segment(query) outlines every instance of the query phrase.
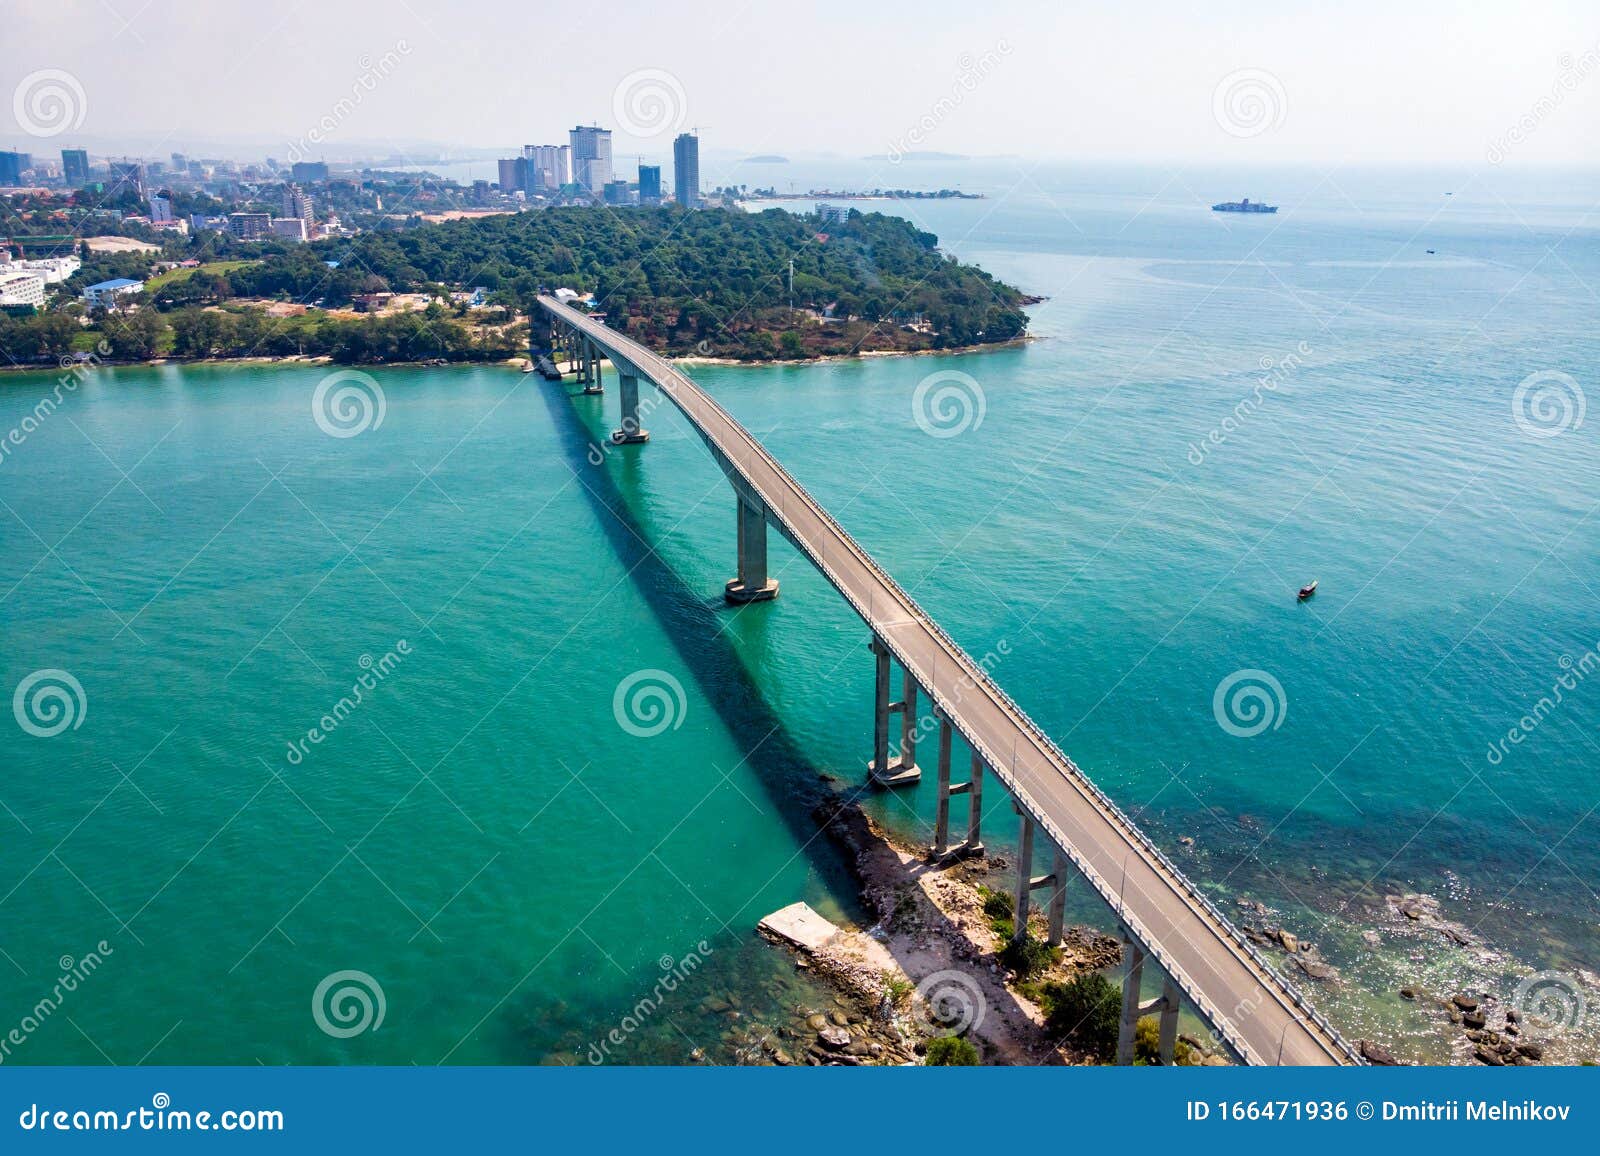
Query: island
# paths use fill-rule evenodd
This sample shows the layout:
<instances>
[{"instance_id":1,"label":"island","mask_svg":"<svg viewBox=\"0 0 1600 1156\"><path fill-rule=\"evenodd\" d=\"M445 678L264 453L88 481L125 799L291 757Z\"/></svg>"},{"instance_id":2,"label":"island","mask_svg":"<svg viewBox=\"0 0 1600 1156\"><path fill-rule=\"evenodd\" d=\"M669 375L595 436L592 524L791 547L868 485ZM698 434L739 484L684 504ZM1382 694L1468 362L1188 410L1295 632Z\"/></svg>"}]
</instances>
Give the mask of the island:
<instances>
[{"instance_id":1,"label":"island","mask_svg":"<svg viewBox=\"0 0 1600 1156\"><path fill-rule=\"evenodd\" d=\"M110 361L285 357L327 358L345 364L439 361L503 361L527 354L528 318L538 293L565 289L607 317L607 323L667 356L769 361L859 354L967 349L1013 341L1025 336L1029 298L984 271L940 252L937 237L898 217L857 211L827 219L783 211L573 206L460 219L304 243L244 242L213 233L193 252L180 241L159 252L82 252L82 265L63 286L66 302L28 316L0 316L0 346L21 366L89 356ZM126 291L89 305L77 299L84 287L126 283Z\"/></svg>"}]
</instances>

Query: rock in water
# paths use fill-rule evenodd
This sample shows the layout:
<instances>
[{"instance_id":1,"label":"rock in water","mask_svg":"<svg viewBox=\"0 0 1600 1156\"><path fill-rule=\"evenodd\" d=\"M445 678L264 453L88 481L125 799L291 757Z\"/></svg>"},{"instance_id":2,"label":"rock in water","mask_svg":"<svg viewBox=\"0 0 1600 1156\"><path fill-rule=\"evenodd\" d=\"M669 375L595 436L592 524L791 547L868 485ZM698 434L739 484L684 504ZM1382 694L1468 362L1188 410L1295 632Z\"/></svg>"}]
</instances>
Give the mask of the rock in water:
<instances>
[{"instance_id":1,"label":"rock in water","mask_svg":"<svg viewBox=\"0 0 1600 1156\"><path fill-rule=\"evenodd\" d=\"M1384 1047L1372 1041L1362 1039L1359 1043L1359 1053L1371 1064L1377 1066L1399 1066L1399 1061Z\"/></svg>"},{"instance_id":2,"label":"rock in water","mask_svg":"<svg viewBox=\"0 0 1600 1156\"><path fill-rule=\"evenodd\" d=\"M823 1028L819 1033L819 1037L823 1044L832 1049L839 1050L848 1047L852 1040L850 1033L842 1028L830 1025Z\"/></svg>"}]
</instances>

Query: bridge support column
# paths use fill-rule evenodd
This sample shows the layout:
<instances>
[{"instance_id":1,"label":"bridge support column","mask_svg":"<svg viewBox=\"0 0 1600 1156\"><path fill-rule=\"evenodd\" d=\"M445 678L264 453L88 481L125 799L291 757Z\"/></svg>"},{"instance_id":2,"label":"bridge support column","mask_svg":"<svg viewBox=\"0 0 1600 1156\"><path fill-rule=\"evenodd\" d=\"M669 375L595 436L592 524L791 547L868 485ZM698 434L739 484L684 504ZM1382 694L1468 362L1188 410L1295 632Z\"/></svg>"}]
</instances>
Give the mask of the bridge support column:
<instances>
[{"instance_id":1,"label":"bridge support column","mask_svg":"<svg viewBox=\"0 0 1600 1156\"><path fill-rule=\"evenodd\" d=\"M969 814L967 838L963 853L969 855L982 855L985 849L981 840L982 791L985 768L982 758L973 752L970 767L970 777L966 792L969 798Z\"/></svg>"},{"instance_id":2,"label":"bridge support column","mask_svg":"<svg viewBox=\"0 0 1600 1156\"><path fill-rule=\"evenodd\" d=\"M874 742L873 757L868 770L870 785L883 788L891 788L915 784L920 778L920 770L913 761L908 767L904 761L904 734L902 738L900 757L891 760L889 752L890 715L897 710L904 711L904 701L891 702L891 654L887 646L875 634L870 644L876 666L874 712ZM915 695L915 684L908 672L902 671L902 681Z\"/></svg>"},{"instance_id":3,"label":"bridge support column","mask_svg":"<svg viewBox=\"0 0 1600 1156\"><path fill-rule=\"evenodd\" d=\"M635 444L647 442L650 435L642 426L639 410L639 386L637 376L619 371L621 406L620 428L612 432L611 437L614 444Z\"/></svg>"},{"instance_id":4,"label":"bridge support column","mask_svg":"<svg viewBox=\"0 0 1600 1156\"><path fill-rule=\"evenodd\" d=\"M917 730L919 719L918 697L920 688L910 670L902 666L901 674L902 698L898 706L901 724L900 749L900 765L903 770L914 771L920 776L920 770L916 760Z\"/></svg>"},{"instance_id":5,"label":"bridge support column","mask_svg":"<svg viewBox=\"0 0 1600 1156\"><path fill-rule=\"evenodd\" d=\"M934 854L937 859L943 859L949 852L949 829L951 786L951 753L953 730L951 721L935 707L934 713L940 725L937 767L937 795Z\"/></svg>"},{"instance_id":6,"label":"bridge support column","mask_svg":"<svg viewBox=\"0 0 1600 1156\"><path fill-rule=\"evenodd\" d=\"M583 355L584 371L582 379L585 387L583 391L586 394L603 394L603 381L599 353L595 346L585 339L583 343Z\"/></svg>"},{"instance_id":7,"label":"bridge support column","mask_svg":"<svg viewBox=\"0 0 1600 1156\"><path fill-rule=\"evenodd\" d=\"M1053 883L1048 906L1048 923L1047 944L1052 947L1061 946L1064 932L1064 918L1069 865L1067 859L1059 851L1055 854L1052 875Z\"/></svg>"},{"instance_id":8,"label":"bridge support column","mask_svg":"<svg viewBox=\"0 0 1600 1156\"><path fill-rule=\"evenodd\" d=\"M1013 942L1020 943L1026 938L1034 879L1032 873L1033 845L1035 824L1030 816L1018 808L1020 820L1017 870L1014 897L1014 923Z\"/></svg>"},{"instance_id":9,"label":"bridge support column","mask_svg":"<svg viewBox=\"0 0 1600 1156\"><path fill-rule=\"evenodd\" d=\"M1159 1044L1159 1057L1162 1065L1171 1066L1175 1061L1175 1051L1179 1022L1180 997L1177 984L1168 976L1165 980L1160 1017Z\"/></svg>"},{"instance_id":10,"label":"bridge support column","mask_svg":"<svg viewBox=\"0 0 1600 1156\"><path fill-rule=\"evenodd\" d=\"M737 578L726 583L725 596L729 603L742 604L775 598L778 592L778 582L767 575L766 524L765 509L759 499L740 490L737 496Z\"/></svg>"},{"instance_id":11,"label":"bridge support column","mask_svg":"<svg viewBox=\"0 0 1600 1156\"><path fill-rule=\"evenodd\" d=\"M1145 953L1124 929L1125 970L1123 984L1123 997L1115 1064L1122 1066L1132 1065L1134 1058L1135 1031L1141 1008L1139 999Z\"/></svg>"}]
</instances>

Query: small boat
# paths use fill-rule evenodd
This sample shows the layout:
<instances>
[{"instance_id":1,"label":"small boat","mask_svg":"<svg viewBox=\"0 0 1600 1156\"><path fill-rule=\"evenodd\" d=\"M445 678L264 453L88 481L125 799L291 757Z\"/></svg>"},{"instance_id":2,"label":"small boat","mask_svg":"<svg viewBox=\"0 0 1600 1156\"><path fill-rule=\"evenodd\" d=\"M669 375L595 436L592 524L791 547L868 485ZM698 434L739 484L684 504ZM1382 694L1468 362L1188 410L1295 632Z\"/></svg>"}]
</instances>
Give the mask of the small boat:
<instances>
[{"instance_id":1,"label":"small boat","mask_svg":"<svg viewBox=\"0 0 1600 1156\"><path fill-rule=\"evenodd\" d=\"M1436 251L1430 248L1426 250L1426 254L1430 255L1434 255Z\"/></svg>"},{"instance_id":2,"label":"small boat","mask_svg":"<svg viewBox=\"0 0 1600 1156\"><path fill-rule=\"evenodd\" d=\"M1302 601L1307 600L1315 594L1318 586L1318 580L1314 580L1301 588L1298 592L1297 598Z\"/></svg>"}]
</instances>

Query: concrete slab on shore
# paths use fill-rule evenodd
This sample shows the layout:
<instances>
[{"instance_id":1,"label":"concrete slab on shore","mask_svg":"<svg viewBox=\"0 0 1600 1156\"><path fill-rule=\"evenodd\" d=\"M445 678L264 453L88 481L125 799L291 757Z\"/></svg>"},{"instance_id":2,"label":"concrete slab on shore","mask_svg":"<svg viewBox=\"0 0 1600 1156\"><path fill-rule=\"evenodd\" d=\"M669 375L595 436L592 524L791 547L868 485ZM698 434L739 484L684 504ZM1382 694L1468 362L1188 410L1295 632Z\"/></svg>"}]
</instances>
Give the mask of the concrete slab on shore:
<instances>
[{"instance_id":1,"label":"concrete slab on shore","mask_svg":"<svg viewBox=\"0 0 1600 1156\"><path fill-rule=\"evenodd\" d=\"M817 952L839 934L839 929L803 902L797 902L764 917L758 924L759 930L790 944L810 952Z\"/></svg>"}]
</instances>

